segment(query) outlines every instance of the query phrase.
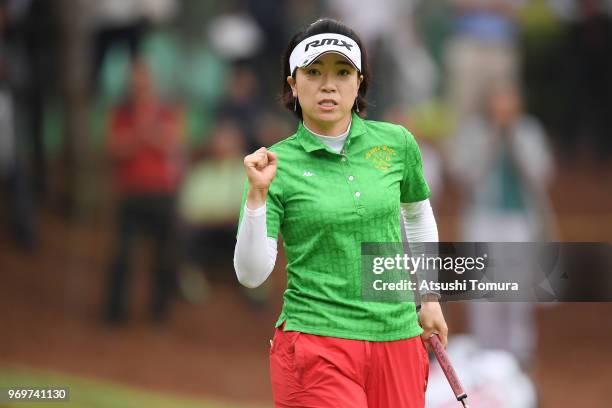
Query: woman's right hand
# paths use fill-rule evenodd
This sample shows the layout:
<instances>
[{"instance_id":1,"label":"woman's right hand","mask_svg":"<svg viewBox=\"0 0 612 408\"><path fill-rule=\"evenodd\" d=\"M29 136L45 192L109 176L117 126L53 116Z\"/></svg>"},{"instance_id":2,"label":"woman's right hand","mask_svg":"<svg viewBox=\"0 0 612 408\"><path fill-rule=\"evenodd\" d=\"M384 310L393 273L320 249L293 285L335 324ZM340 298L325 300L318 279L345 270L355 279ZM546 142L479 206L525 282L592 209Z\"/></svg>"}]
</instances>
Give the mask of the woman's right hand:
<instances>
[{"instance_id":1,"label":"woman's right hand","mask_svg":"<svg viewBox=\"0 0 612 408\"><path fill-rule=\"evenodd\" d=\"M249 189L247 197L247 207L253 209L259 208L265 204L267 192L276 174L277 168L277 157L276 153L268 151L264 146L253 153L244 157L244 163L249 183Z\"/></svg>"}]
</instances>

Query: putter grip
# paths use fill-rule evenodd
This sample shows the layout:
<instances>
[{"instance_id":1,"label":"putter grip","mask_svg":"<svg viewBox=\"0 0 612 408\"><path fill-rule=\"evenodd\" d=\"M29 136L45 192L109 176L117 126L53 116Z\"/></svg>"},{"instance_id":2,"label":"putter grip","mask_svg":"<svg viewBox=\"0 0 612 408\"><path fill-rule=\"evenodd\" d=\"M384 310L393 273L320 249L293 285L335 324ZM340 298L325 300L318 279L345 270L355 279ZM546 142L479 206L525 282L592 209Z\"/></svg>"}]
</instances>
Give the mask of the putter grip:
<instances>
[{"instance_id":1,"label":"putter grip","mask_svg":"<svg viewBox=\"0 0 612 408\"><path fill-rule=\"evenodd\" d=\"M451 364L447 354L436 333L430 337L430 344L439 363L458 401L460 401L468 396L463 389L461 384L455 371Z\"/></svg>"}]
</instances>

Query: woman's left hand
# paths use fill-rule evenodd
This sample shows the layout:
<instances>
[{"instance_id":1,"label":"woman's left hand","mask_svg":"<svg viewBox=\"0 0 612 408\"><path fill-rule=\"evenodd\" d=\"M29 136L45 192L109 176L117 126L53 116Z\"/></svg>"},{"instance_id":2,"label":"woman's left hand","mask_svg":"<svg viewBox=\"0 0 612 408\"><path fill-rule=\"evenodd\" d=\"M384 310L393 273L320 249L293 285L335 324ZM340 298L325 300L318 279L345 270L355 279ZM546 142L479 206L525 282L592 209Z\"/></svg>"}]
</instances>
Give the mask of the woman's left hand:
<instances>
[{"instance_id":1,"label":"woman's left hand","mask_svg":"<svg viewBox=\"0 0 612 408\"><path fill-rule=\"evenodd\" d=\"M440 304L438 301L437 296L433 295L425 295L422 300L420 311L418 312L419 322L424 331L421 335L422 338L429 347L429 338L435 333L439 335L440 341L446 349L447 344L448 328L443 315Z\"/></svg>"}]
</instances>

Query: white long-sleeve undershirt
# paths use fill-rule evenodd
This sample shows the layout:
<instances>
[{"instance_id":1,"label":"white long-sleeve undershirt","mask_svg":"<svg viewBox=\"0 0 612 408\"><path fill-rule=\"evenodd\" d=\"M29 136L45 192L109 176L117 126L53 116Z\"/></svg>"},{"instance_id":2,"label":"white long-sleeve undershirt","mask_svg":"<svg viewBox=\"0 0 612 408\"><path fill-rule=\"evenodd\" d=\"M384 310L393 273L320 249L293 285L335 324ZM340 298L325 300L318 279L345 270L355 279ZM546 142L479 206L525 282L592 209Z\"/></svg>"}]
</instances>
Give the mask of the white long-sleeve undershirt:
<instances>
[{"instance_id":1,"label":"white long-sleeve undershirt","mask_svg":"<svg viewBox=\"0 0 612 408\"><path fill-rule=\"evenodd\" d=\"M249 288L254 288L260 285L265 281L272 271L276 262L277 252L277 240L267 236L266 209L266 205L256 209L250 209L245 205L242 220L239 227L237 240L234 255L234 266L238 280L241 284Z\"/></svg>"}]
</instances>

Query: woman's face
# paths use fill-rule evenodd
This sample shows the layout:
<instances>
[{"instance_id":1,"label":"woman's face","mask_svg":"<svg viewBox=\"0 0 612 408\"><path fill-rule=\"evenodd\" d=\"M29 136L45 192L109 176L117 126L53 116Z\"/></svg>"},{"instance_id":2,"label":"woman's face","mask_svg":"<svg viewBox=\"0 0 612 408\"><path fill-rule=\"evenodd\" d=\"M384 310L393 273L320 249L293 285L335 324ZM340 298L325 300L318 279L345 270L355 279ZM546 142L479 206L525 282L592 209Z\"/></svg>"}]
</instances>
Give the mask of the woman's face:
<instances>
[{"instance_id":1,"label":"woman's face","mask_svg":"<svg viewBox=\"0 0 612 408\"><path fill-rule=\"evenodd\" d=\"M492 90L489 96L489 113L492 120L497 124L503 126L510 126L520 114L521 108L520 98L517 90L513 86L507 85L499 85L496 89Z\"/></svg>"},{"instance_id":2,"label":"woman's face","mask_svg":"<svg viewBox=\"0 0 612 408\"><path fill-rule=\"evenodd\" d=\"M131 75L131 95L134 100L139 101L146 101L151 99L154 93L152 80L150 71L144 63L138 61L132 66Z\"/></svg>"},{"instance_id":3,"label":"woman's face","mask_svg":"<svg viewBox=\"0 0 612 408\"><path fill-rule=\"evenodd\" d=\"M296 77L287 76L287 81L292 89L294 97L297 96L302 112L303 117L306 124L315 124L323 128L329 128L336 124L348 121L363 77L358 72L348 61L345 57L335 53L331 53L323 55L306 68L297 68Z\"/></svg>"}]
</instances>

